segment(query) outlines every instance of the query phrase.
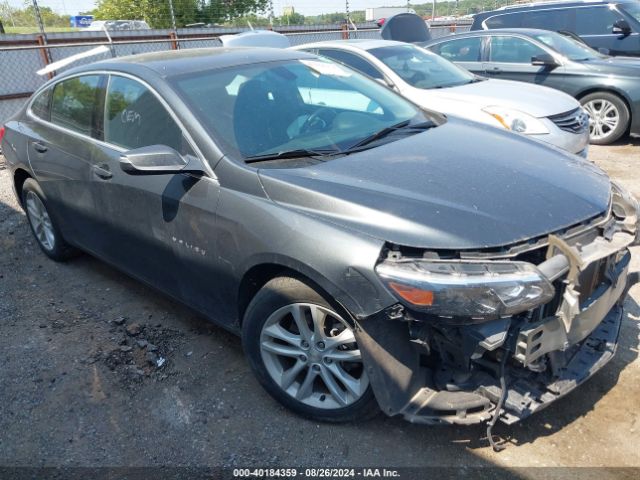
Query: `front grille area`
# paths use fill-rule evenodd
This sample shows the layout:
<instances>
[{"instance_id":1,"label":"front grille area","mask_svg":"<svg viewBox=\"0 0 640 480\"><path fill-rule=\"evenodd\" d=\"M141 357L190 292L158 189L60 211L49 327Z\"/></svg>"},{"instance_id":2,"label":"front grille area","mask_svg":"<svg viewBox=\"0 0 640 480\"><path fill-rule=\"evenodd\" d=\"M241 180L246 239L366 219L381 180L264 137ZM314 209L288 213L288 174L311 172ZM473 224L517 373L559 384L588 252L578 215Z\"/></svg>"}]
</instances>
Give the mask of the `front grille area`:
<instances>
[{"instance_id":1,"label":"front grille area","mask_svg":"<svg viewBox=\"0 0 640 480\"><path fill-rule=\"evenodd\" d=\"M562 130L574 133L582 133L589 127L589 115L580 107L571 111L547 117Z\"/></svg>"}]
</instances>

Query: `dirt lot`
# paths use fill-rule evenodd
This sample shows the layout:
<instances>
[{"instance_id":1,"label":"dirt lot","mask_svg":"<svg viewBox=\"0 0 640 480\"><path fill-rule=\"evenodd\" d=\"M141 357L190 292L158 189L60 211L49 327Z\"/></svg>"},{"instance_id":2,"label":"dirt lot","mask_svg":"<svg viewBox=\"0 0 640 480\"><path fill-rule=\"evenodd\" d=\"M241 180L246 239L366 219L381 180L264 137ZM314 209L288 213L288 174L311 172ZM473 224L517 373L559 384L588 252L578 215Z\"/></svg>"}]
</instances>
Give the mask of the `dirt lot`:
<instances>
[{"instance_id":1,"label":"dirt lot","mask_svg":"<svg viewBox=\"0 0 640 480\"><path fill-rule=\"evenodd\" d=\"M640 286L635 286L627 303L621 343L616 358L584 386L542 412L513 427L497 425L495 433L509 439L510 446L498 455L486 446L483 427L425 427L382 416L360 425L324 425L300 419L275 403L255 381L245 361L239 340L178 304L86 255L62 265L48 260L37 247L11 191L10 178L0 161L0 465L37 466L214 466L454 466L458 468L492 466L505 468L543 466L640 466L640 418L638 411L640 392L640 361L638 357L640 314ZM640 197L640 141L609 147L592 147L591 158ZM598 478L628 476L630 472L598 471ZM541 477L541 470L518 470L520 477ZM636 248L632 267L640 270L640 249Z\"/></svg>"}]
</instances>

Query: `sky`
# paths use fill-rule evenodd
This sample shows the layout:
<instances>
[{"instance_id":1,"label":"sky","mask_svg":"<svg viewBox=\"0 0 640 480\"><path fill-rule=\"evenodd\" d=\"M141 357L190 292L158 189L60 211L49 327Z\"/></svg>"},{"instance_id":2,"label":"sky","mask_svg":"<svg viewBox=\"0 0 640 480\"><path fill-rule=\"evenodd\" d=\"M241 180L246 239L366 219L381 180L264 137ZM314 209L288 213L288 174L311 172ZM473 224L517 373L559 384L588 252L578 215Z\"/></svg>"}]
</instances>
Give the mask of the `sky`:
<instances>
[{"instance_id":1,"label":"sky","mask_svg":"<svg viewBox=\"0 0 640 480\"><path fill-rule=\"evenodd\" d=\"M274 8L276 15L281 15L283 7L290 5L294 5L295 11L304 15L314 15L339 11L344 11L345 7L345 0L274 0ZM38 0L38 5L50 7L56 12L64 14L74 15L82 11L92 10L96 4L95 0ZM406 0L349 0L350 10L364 10L365 8L396 5L397 6L406 6ZM7 3L12 6L21 7L25 2L25 0L0 0L0 3ZM173 0L175 5L181 0ZM415 3L426 3L424 0Z\"/></svg>"}]
</instances>

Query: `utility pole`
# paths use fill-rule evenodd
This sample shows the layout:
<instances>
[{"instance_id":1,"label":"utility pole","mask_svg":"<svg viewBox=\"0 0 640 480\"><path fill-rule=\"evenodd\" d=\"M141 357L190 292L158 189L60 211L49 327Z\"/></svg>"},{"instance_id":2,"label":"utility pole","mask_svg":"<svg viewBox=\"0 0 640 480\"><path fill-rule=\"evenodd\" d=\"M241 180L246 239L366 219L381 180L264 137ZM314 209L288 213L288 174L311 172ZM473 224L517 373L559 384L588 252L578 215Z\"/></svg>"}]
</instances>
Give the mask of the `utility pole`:
<instances>
[{"instance_id":1,"label":"utility pole","mask_svg":"<svg viewBox=\"0 0 640 480\"><path fill-rule=\"evenodd\" d=\"M348 0L345 1L346 17L347 21L347 25L350 23L351 19L350 20L349 2Z\"/></svg>"},{"instance_id":2,"label":"utility pole","mask_svg":"<svg viewBox=\"0 0 640 480\"><path fill-rule=\"evenodd\" d=\"M432 22L435 18L436 14L436 0L432 0Z\"/></svg>"}]
</instances>

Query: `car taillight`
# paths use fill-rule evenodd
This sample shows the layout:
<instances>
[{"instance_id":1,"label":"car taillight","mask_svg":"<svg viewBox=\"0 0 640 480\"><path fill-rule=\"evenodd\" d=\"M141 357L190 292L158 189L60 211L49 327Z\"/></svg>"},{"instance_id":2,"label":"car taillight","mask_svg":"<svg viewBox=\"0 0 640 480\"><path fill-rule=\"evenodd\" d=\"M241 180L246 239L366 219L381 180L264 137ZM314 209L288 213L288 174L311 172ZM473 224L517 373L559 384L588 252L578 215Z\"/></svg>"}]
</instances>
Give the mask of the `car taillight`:
<instances>
[{"instance_id":1,"label":"car taillight","mask_svg":"<svg viewBox=\"0 0 640 480\"><path fill-rule=\"evenodd\" d=\"M0 142L1 142L4 136L5 132L5 127L0 127Z\"/></svg>"}]
</instances>

